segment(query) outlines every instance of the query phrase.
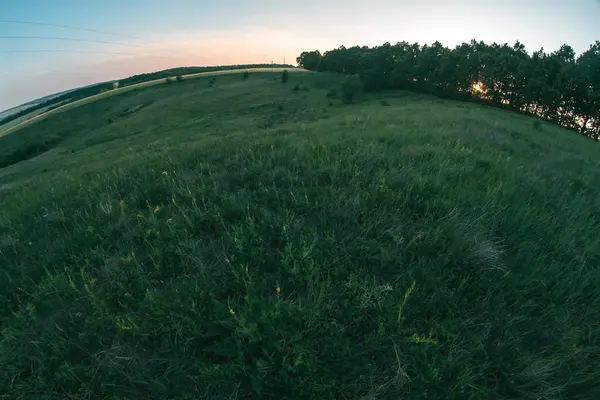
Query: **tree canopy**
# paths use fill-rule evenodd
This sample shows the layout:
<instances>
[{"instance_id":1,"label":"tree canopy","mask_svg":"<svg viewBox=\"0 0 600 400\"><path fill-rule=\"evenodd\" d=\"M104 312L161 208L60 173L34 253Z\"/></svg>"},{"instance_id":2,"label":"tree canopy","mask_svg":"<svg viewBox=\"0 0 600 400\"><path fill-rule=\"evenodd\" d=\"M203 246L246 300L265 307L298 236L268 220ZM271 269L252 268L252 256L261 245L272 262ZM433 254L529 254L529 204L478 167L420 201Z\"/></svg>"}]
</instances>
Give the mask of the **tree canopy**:
<instances>
[{"instance_id":1,"label":"tree canopy","mask_svg":"<svg viewBox=\"0 0 600 400\"><path fill-rule=\"evenodd\" d=\"M321 55L320 51L305 51L297 59L298 64L307 70L327 71L360 76L365 90L404 89L435 94L439 96L484 103L533 115L559 125L576 130L597 140L600 135L600 41L596 41L587 51L577 57L571 45L564 45L555 52L547 53L542 49L529 54L520 42L513 44L489 44L473 40L450 49L439 42L422 45L416 43L400 42L393 45L389 43L374 47L341 47L328 51Z\"/></svg>"}]
</instances>

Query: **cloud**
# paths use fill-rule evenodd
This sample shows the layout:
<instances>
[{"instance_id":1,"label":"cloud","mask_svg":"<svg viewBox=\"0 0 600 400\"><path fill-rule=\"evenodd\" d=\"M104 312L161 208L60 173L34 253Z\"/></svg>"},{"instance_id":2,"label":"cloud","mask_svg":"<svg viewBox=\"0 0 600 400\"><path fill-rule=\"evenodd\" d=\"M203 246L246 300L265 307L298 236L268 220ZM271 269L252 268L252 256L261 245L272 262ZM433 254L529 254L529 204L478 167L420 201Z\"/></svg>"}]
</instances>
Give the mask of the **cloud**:
<instances>
[{"instance_id":1,"label":"cloud","mask_svg":"<svg viewBox=\"0 0 600 400\"><path fill-rule=\"evenodd\" d=\"M304 48L305 39L287 29L277 29L258 27L249 27L238 30L208 30L183 31L157 36L156 40L139 48L126 48L116 45L108 45L94 48L98 53L88 53L60 55L63 61L44 71L43 63L34 70L30 69L22 74L15 72L10 77L9 83L5 82L0 88L0 109L5 109L49 94L98 82L120 79L136 74L183 66L229 65L234 64L281 62L295 63L295 59Z\"/></svg>"},{"instance_id":2,"label":"cloud","mask_svg":"<svg viewBox=\"0 0 600 400\"><path fill-rule=\"evenodd\" d=\"M499 5L490 13L492 0L477 2L461 0L457 3L434 0L422 0L428 4L399 2L393 3L376 0L369 2L350 1L341 8L337 4L314 0L302 2L281 3L273 0L269 7L255 10L250 2L243 5L250 10L229 29L190 29L167 33L151 34L155 42L147 42L142 48L132 48L114 45L94 46L94 50L128 55L94 54L55 54L24 57L10 67L3 63L0 91L0 110L44 95L97 82L122 78L135 74L182 66L200 66L247 63L292 62L304 50L327 50L341 46L372 45L405 40L410 42L429 43L439 40L445 45L452 46L474 38L488 42L513 43L518 39L530 49L536 49L542 46L551 51L565 42L572 44L576 51L583 51L598 37L593 12L568 11L568 6L541 7L543 0L535 0L535 4L523 6L516 15L513 11L521 2L515 0Z\"/></svg>"}]
</instances>

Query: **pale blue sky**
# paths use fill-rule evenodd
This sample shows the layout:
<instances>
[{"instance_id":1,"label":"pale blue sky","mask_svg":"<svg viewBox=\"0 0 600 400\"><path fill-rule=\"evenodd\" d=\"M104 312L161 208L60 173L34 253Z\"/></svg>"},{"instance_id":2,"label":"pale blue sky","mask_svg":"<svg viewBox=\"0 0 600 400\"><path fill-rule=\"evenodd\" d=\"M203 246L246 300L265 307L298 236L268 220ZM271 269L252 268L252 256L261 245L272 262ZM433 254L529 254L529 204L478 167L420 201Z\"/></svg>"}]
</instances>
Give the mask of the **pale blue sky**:
<instances>
[{"instance_id":1,"label":"pale blue sky","mask_svg":"<svg viewBox=\"0 0 600 400\"><path fill-rule=\"evenodd\" d=\"M1 0L0 8L0 110L55 92L83 85L176 66L276 62L292 62L302 50L318 49L323 51L341 45L376 45L388 41L392 43L403 40L430 43L437 39L449 47L471 39L513 43L518 39L531 51L544 47L549 52L566 43L572 45L577 53L585 51L600 35L600 0L572 0L568 2L553 0L410 0L331 1L239 0L204 1L180 0L163 1L153 0ZM38 22L79 27L134 36L138 39L101 33L46 26L9 23L8 20ZM6 39L19 36L54 37L110 42L114 43L95 43L40 39ZM36 53L37 50L68 50L87 51L79 53L56 52ZM31 53L1 53L5 51L35 51Z\"/></svg>"}]
</instances>

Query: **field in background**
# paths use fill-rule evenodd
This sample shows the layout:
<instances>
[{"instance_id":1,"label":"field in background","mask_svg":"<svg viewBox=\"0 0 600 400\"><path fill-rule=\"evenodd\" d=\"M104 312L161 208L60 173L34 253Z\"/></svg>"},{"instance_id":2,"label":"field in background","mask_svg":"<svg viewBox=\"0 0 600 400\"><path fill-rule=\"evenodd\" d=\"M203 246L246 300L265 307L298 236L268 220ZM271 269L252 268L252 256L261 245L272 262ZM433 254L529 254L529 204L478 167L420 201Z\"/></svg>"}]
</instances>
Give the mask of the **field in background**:
<instances>
[{"instance_id":1,"label":"field in background","mask_svg":"<svg viewBox=\"0 0 600 400\"><path fill-rule=\"evenodd\" d=\"M11 121L4 124L0 125L0 137L15 131L20 127L24 126L28 123L32 123L37 120L36 116L37 117L41 118L41 114L48 113L60 107L62 103L59 103L35 110L29 113Z\"/></svg>"},{"instance_id":2,"label":"field in background","mask_svg":"<svg viewBox=\"0 0 600 400\"><path fill-rule=\"evenodd\" d=\"M0 120L15 113L17 113L30 107L36 104L31 104L27 103L10 109L5 110L1 112L0 113Z\"/></svg>"},{"instance_id":3,"label":"field in background","mask_svg":"<svg viewBox=\"0 0 600 400\"><path fill-rule=\"evenodd\" d=\"M71 109L63 109L0 139L0 298L0 364L0 393L10 398L227 398L600 399L600 304L599 295L600 150L589 140L538 120L494 109L399 91L363 96L351 106L339 101L341 76L326 74L290 74L289 83L281 83L281 73L255 72L245 81L239 73L199 78L114 93Z\"/></svg>"},{"instance_id":4,"label":"field in background","mask_svg":"<svg viewBox=\"0 0 600 400\"><path fill-rule=\"evenodd\" d=\"M78 100L72 101L65 100L39 109L34 110L14 120L0 125L0 137L15 131L20 128L44 118L52 112L62 111L94 101L107 96L112 96L129 91L159 84L165 82L165 78L161 78L133 84L126 86L92 95ZM195 78L201 76L220 75L224 74L243 73L242 71L255 72L267 71L276 72L281 72L286 68L245 68L241 69L223 70L182 75L183 79ZM292 68L289 72L309 72L300 68ZM92 85L81 89L85 90L95 85ZM75 91L78 89L65 92L66 93ZM66 102L68 102L64 105L60 105ZM181 69L186 71L186 68ZM175 76L170 77L175 79Z\"/></svg>"}]
</instances>

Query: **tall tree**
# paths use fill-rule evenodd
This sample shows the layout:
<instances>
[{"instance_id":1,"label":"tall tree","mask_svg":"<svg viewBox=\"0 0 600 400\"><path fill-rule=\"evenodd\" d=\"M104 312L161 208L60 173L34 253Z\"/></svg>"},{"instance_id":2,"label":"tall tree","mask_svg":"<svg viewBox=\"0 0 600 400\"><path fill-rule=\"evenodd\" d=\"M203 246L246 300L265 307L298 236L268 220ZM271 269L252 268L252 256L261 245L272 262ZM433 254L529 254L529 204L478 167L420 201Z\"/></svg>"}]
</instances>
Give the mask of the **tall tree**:
<instances>
[{"instance_id":1,"label":"tall tree","mask_svg":"<svg viewBox=\"0 0 600 400\"><path fill-rule=\"evenodd\" d=\"M576 59L574 49L567 45L550 54L546 53L543 48L529 55L522 43L517 42L513 45L493 43L489 45L481 41L473 40L450 49L438 42L422 46L417 43L400 42L393 45L389 43L374 47L340 47L326 52L322 55L319 51L303 52L296 61L306 69L335 72L351 75L358 74L366 90L403 89L432 93L442 96L471 101L484 102L494 106L511 108L516 111L529 113L569 128L576 128L582 133L598 139L600 132L600 41L596 42L591 48Z\"/></svg>"},{"instance_id":2,"label":"tall tree","mask_svg":"<svg viewBox=\"0 0 600 400\"><path fill-rule=\"evenodd\" d=\"M592 46L577 59L577 82L576 84L578 96L577 108L581 119L581 133L585 134L588 129L594 132L595 139L598 139L598 128L600 124L600 41L596 41Z\"/></svg>"},{"instance_id":3,"label":"tall tree","mask_svg":"<svg viewBox=\"0 0 600 400\"><path fill-rule=\"evenodd\" d=\"M321 63L322 57L321 53L317 50L318 51L303 52L296 60L299 66L308 70L314 70L314 71L318 70Z\"/></svg>"}]
</instances>

